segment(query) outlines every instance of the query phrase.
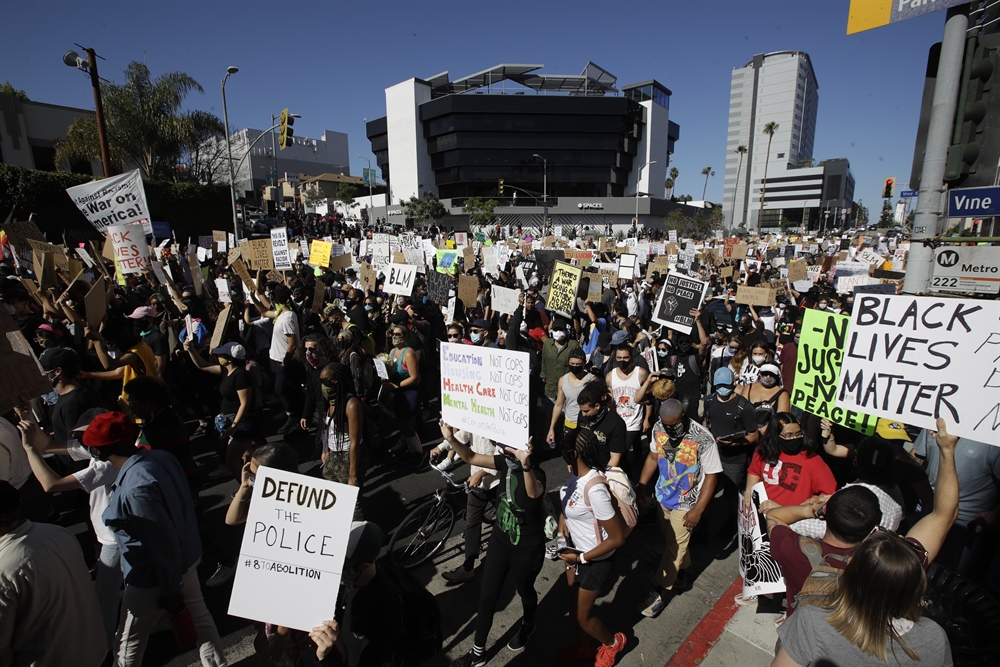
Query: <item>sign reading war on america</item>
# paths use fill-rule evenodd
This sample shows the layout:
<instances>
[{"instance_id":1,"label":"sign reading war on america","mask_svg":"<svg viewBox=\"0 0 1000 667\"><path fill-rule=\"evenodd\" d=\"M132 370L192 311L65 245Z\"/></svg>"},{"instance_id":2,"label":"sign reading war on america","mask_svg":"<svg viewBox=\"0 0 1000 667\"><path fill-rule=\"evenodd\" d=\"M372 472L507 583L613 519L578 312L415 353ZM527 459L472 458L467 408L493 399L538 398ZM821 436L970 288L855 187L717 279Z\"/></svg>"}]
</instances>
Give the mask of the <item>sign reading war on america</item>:
<instances>
[{"instance_id":1,"label":"sign reading war on america","mask_svg":"<svg viewBox=\"0 0 1000 667\"><path fill-rule=\"evenodd\" d=\"M526 449L529 436L529 355L525 352L516 352L500 349L441 343L441 399L442 419L449 425L489 438L498 443L519 449Z\"/></svg>"},{"instance_id":2,"label":"sign reading war on america","mask_svg":"<svg viewBox=\"0 0 1000 667\"><path fill-rule=\"evenodd\" d=\"M839 406L935 430L937 416L944 419L951 434L1000 447L1000 301L862 294L855 300L836 397Z\"/></svg>"}]
</instances>

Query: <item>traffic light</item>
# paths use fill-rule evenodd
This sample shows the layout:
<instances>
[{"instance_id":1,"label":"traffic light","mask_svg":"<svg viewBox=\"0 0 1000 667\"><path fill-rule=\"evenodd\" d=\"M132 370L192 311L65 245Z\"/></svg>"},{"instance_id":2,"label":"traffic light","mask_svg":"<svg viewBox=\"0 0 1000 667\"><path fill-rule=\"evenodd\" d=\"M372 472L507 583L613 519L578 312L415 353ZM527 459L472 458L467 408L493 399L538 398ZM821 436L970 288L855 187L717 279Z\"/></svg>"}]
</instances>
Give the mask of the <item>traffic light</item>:
<instances>
[{"instance_id":1,"label":"traffic light","mask_svg":"<svg viewBox=\"0 0 1000 667\"><path fill-rule=\"evenodd\" d=\"M885 178L883 186L882 198L889 199L894 196L895 177Z\"/></svg>"},{"instance_id":2,"label":"traffic light","mask_svg":"<svg viewBox=\"0 0 1000 667\"><path fill-rule=\"evenodd\" d=\"M989 110L992 90L996 78L997 60L997 49L989 49L982 45L976 36L967 38L952 142L948 152L944 180L952 183L977 172L978 164L984 141L984 131L987 125L985 121Z\"/></svg>"},{"instance_id":3,"label":"traffic light","mask_svg":"<svg viewBox=\"0 0 1000 667\"><path fill-rule=\"evenodd\" d=\"M498 192L500 196L504 196L504 181L503 179L499 179L498 186Z\"/></svg>"},{"instance_id":4,"label":"traffic light","mask_svg":"<svg viewBox=\"0 0 1000 667\"><path fill-rule=\"evenodd\" d=\"M294 123L294 119L289 113L286 107L281 113L279 117L279 149L284 149L292 145L294 133L292 126Z\"/></svg>"}]
</instances>

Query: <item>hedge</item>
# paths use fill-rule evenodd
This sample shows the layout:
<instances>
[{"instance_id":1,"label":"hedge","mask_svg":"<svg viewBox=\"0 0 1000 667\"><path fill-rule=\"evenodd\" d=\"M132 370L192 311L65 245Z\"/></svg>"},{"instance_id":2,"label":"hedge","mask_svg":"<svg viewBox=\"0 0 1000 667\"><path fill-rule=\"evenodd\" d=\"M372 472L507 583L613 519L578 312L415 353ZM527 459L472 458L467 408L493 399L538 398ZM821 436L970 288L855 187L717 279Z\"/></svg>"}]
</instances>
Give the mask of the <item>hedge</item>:
<instances>
[{"instance_id":1,"label":"hedge","mask_svg":"<svg viewBox=\"0 0 1000 667\"><path fill-rule=\"evenodd\" d=\"M64 232L69 243L99 238L99 234L79 211L65 191L69 187L93 180L91 176L61 172L40 171L0 164L0 220L6 217L13 205L17 207L16 218L25 219L34 212L39 227L51 242L61 242ZM143 183L152 220L170 222L178 240L183 242L188 236L211 235L212 229L232 230L232 212L229 191L227 185L208 185L154 181Z\"/></svg>"}]
</instances>

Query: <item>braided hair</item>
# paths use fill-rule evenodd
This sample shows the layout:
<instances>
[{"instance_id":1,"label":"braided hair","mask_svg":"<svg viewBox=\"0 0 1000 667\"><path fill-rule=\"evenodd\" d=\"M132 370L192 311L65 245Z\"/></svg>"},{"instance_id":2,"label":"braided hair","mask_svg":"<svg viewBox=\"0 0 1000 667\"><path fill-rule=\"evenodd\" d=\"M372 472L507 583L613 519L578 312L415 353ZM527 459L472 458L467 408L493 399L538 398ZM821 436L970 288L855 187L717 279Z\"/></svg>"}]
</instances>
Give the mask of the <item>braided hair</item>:
<instances>
[{"instance_id":1,"label":"braided hair","mask_svg":"<svg viewBox=\"0 0 1000 667\"><path fill-rule=\"evenodd\" d=\"M598 443L597 438L593 431L589 429L580 429L575 438L571 443L567 443L567 449L574 451L576 456L588 467L594 470L603 471L607 467L601 463L602 459L601 455L598 449Z\"/></svg>"}]
</instances>

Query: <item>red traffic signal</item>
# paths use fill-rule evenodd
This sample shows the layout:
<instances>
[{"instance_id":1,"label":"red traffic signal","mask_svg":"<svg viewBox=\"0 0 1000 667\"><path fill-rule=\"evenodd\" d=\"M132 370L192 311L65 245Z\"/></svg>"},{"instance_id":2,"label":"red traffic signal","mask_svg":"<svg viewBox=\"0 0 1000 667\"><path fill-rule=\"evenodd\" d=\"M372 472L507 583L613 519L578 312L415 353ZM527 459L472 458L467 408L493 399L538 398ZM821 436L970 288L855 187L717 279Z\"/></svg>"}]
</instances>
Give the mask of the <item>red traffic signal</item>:
<instances>
[{"instance_id":1,"label":"red traffic signal","mask_svg":"<svg viewBox=\"0 0 1000 667\"><path fill-rule=\"evenodd\" d=\"M895 179L891 177L884 180L882 198L888 199L893 197L894 193Z\"/></svg>"}]
</instances>

